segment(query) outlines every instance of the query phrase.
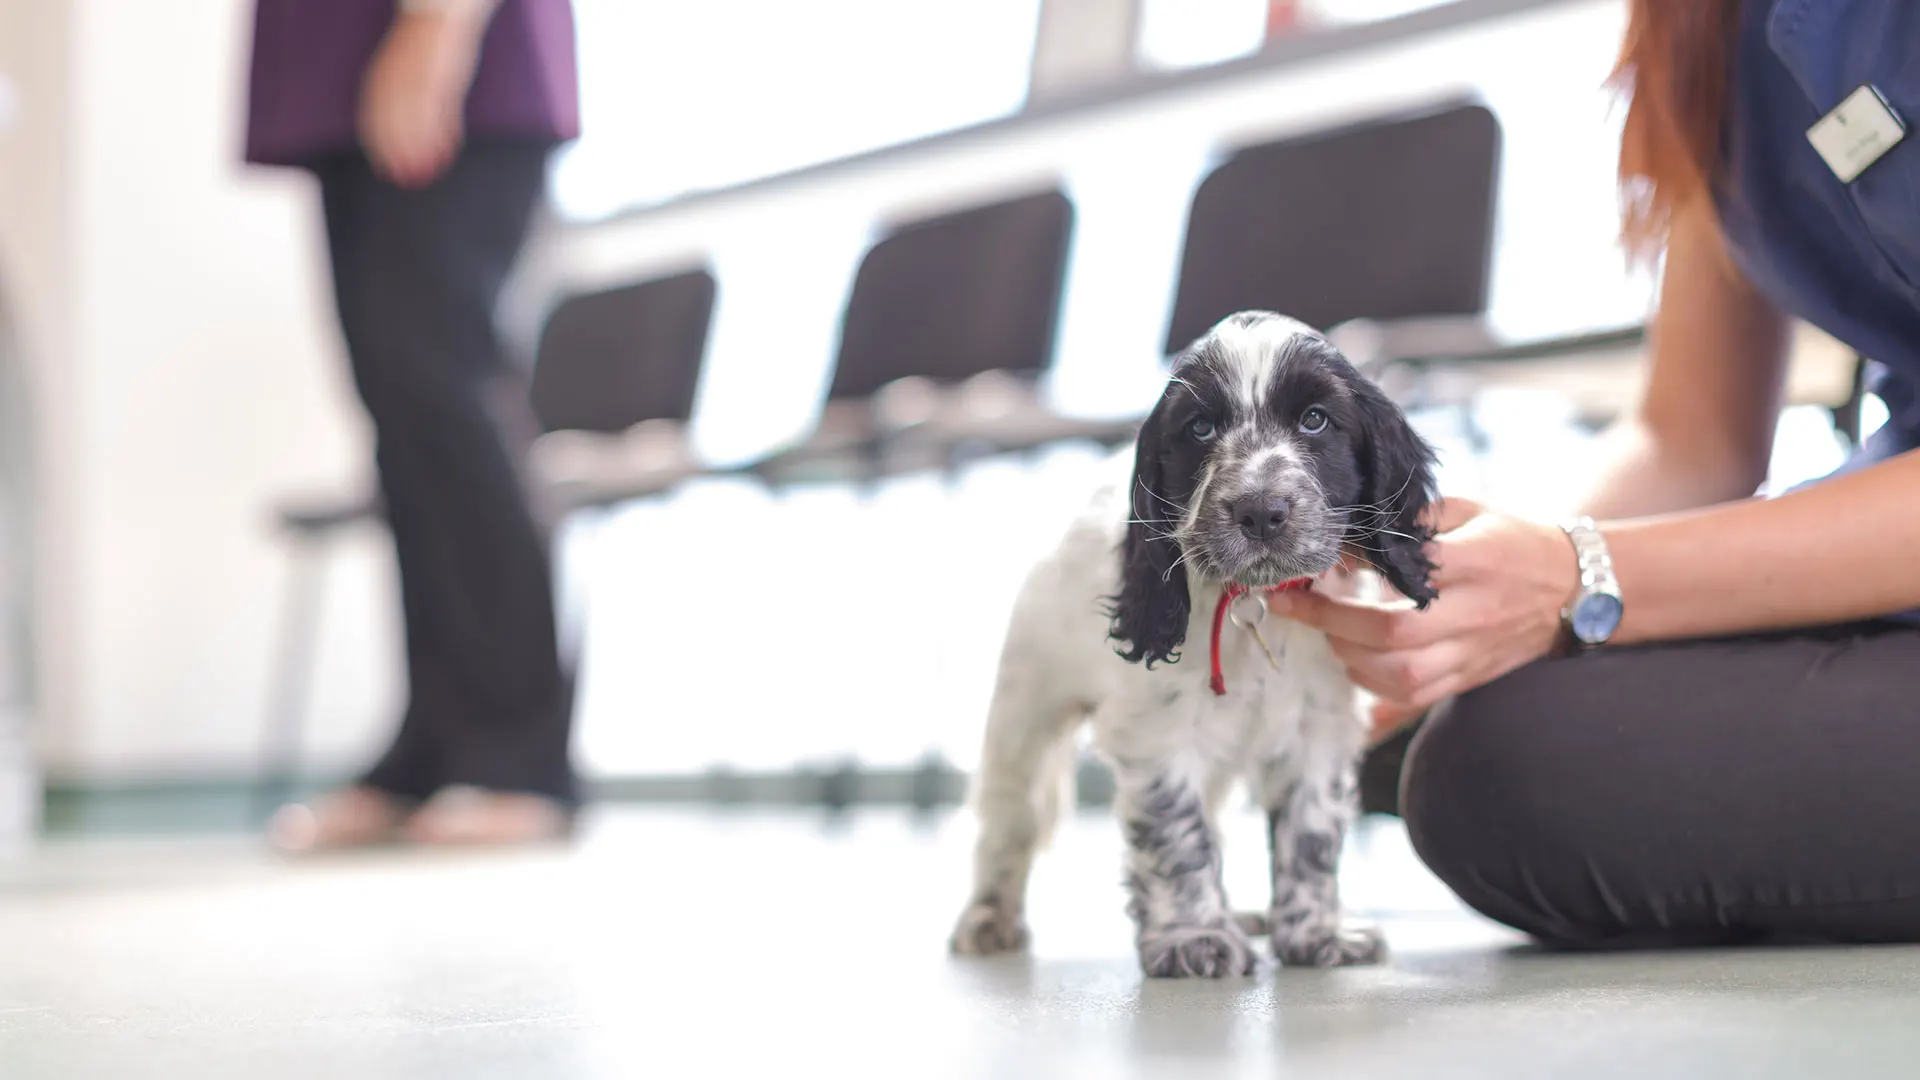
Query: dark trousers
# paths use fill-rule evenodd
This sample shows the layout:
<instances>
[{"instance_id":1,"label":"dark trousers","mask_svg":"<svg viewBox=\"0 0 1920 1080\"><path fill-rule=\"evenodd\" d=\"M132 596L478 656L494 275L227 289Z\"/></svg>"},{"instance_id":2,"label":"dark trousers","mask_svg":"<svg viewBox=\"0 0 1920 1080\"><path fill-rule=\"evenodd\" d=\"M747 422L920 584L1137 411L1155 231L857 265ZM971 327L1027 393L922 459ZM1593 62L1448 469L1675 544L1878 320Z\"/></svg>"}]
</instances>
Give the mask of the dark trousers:
<instances>
[{"instance_id":1,"label":"dark trousers","mask_svg":"<svg viewBox=\"0 0 1920 1080\"><path fill-rule=\"evenodd\" d=\"M1920 940L1920 629L1888 622L1805 633L1617 650L1537 663L1435 711L1414 737L1400 777L1399 807L1422 860L1472 908L1552 944L1595 947L1723 944L1759 940L1872 942ZM1372 760L1375 802L1396 753L1390 744Z\"/></svg>"},{"instance_id":2,"label":"dark trousers","mask_svg":"<svg viewBox=\"0 0 1920 1080\"><path fill-rule=\"evenodd\" d=\"M522 470L525 449L537 431L524 372L505 358L494 324L498 296L521 248L544 180L548 146L495 141L470 145L441 179L423 190L405 191L378 179L362 156L342 156L317 164L338 309L355 384L375 430L380 489L398 561L410 696L396 739L364 782L404 798L423 799L445 786L461 784L575 800L576 786L570 759L572 676L558 649L549 529L535 510Z\"/></svg>"}]
</instances>

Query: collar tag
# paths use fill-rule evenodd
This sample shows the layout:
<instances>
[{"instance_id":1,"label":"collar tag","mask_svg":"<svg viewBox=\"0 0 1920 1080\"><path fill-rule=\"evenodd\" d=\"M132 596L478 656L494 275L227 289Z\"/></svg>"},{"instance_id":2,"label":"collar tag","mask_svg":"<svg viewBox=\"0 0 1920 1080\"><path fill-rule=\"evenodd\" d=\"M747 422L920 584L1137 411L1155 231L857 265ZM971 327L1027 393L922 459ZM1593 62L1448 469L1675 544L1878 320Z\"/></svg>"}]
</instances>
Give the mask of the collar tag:
<instances>
[{"instance_id":1,"label":"collar tag","mask_svg":"<svg viewBox=\"0 0 1920 1080\"><path fill-rule=\"evenodd\" d=\"M1867 84L1860 87L1806 131L1807 138L1838 179L1849 184L1906 137L1905 123L1875 87Z\"/></svg>"},{"instance_id":2,"label":"collar tag","mask_svg":"<svg viewBox=\"0 0 1920 1080\"><path fill-rule=\"evenodd\" d=\"M1213 616L1210 643L1210 688L1215 695L1224 695L1226 691L1221 659L1221 640L1223 624L1230 621L1238 628L1249 631L1266 655L1274 670L1280 670L1279 658L1260 635L1259 627L1268 613L1266 597L1290 590L1312 588L1312 578L1298 578L1256 591L1236 583L1227 583L1217 602ZM1257 612L1244 616L1234 609L1238 600L1251 595L1257 604Z\"/></svg>"}]
</instances>

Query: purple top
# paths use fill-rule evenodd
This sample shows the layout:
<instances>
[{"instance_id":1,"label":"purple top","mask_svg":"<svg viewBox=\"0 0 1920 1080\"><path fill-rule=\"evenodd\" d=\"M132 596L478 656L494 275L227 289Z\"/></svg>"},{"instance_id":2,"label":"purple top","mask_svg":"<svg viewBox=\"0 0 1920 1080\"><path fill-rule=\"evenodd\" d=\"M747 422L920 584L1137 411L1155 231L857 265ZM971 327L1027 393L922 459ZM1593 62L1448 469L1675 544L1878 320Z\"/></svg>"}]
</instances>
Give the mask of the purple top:
<instances>
[{"instance_id":1,"label":"purple top","mask_svg":"<svg viewBox=\"0 0 1920 1080\"><path fill-rule=\"evenodd\" d=\"M356 149L357 107L362 74L395 15L396 0L256 0L245 158L252 163L299 165L326 154ZM564 143L580 134L574 23L570 0L502 0L488 29L467 103L466 122L469 135L526 137Z\"/></svg>"}]
</instances>

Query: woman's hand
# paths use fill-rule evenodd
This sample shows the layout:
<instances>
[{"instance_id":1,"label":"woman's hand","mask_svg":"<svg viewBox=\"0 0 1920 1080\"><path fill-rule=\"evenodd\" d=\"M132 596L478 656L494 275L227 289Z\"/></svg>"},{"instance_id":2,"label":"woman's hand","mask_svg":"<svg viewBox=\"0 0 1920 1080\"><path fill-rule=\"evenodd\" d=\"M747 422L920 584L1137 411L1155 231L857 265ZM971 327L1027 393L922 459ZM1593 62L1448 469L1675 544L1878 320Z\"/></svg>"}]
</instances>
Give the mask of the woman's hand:
<instances>
[{"instance_id":1,"label":"woman's hand","mask_svg":"<svg viewBox=\"0 0 1920 1080\"><path fill-rule=\"evenodd\" d=\"M486 24L485 13L468 5L450 5L444 10L401 13L396 19L369 66L363 82L358 125L361 142L378 175L400 187L420 188L436 180L456 157L463 140L465 100L472 81Z\"/></svg>"},{"instance_id":2,"label":"woman's hand","mask_svg":"<svg viewBox=\"0 0 1920 1080\"><path fill-rule=\"evenodd\" d=\"M1578 568L1571 545L1562 530L1485 510L1468 500L1445 500L1435 508L1436 538L1430 548L1436 567L1432 578L1440 596L1423 612L1405 603L1377 604L1308 592L1284 593L1269 599L1274 615L1292 618L1324 631L1356 684L1380 697L1373 720L1378 738L1438 702L1477 687L1551 652L1561 630L1561 611L1578 588Z\"/></svg>"}]
</instances>

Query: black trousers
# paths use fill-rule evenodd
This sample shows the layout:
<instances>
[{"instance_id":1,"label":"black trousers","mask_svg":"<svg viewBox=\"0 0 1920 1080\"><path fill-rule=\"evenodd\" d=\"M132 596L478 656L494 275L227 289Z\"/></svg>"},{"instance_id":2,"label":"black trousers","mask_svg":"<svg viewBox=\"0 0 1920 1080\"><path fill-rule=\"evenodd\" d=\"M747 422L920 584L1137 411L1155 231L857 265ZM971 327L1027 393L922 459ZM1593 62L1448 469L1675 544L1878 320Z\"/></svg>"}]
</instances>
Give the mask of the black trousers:
<instances>
[{"instance_id":1,"label":"black trousers","mask_svg":"<svg viewBox=\"0 0 1920 1080\"><path fill-rule=\"evenodd\" d=\"M1412 739L1399 780L1399 806L1418 854L1469 906L1549 943L1577 947L1708 945L1764 940L1872 942L1920 940L1920 628L1878 623L1805 633L1617 650L1537 663L1435 711ZM1375 802L1397 752L1388 744L1369 762Z\"/></svg>"},{"instance_id":2,"label":"black trousers","mask_svg":"<svg viewBox=\"0 0 1920 1080\"><path fill-rule=\"evenodd\" d=\"M577 796L570 751L573 678L558 648L549 527L537 511L522 470L525 449L537 431L524 372L505 357L494 323L497 300L524 241L544 180L548 145L483 141L469 146L441 179L423 190L401 190L380 179L358 154L317 163L339 317L355 384L374 427L380 486L398 563L410 694L398 734L364 782L404 798L423 799L445 786L462 784L545 795L571 803Z\"/></svg>"}]
</instances>

